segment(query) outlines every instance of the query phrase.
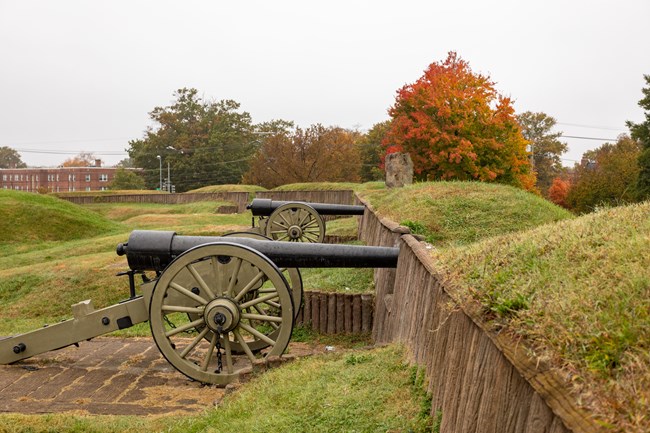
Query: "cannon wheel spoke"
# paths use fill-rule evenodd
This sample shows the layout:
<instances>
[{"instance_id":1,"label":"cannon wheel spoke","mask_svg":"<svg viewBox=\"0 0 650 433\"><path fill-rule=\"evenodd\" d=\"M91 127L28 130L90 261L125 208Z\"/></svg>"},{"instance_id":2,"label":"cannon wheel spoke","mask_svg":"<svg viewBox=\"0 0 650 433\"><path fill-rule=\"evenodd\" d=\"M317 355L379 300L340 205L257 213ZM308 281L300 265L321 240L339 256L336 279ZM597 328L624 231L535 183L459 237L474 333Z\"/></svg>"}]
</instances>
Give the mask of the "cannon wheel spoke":
<instances>
[{"instance_id":1,"label":"cannon wheel spoke","mask_svg":"<svg viewBox=\"0 0 650 433\"><path fill-rule=\"evenodd\" d=\"M282 205L276 208L269 217L269 222L266 227L266 235L270 238L274 240L296 242L323 242L325 234L325 224L322 217L307 203L295 202L290 202Z\"/></svg>"},{"instance_id":2,"label":"cannon wheel spoke","mask_svg":"<svg viewBox=\"0 0 650 433\"><path fill-rule=\"evenodd\" d=\"M283 274L270 260L253 249L240 245L223 242L203 245L190 250L177 257L160 276L152 293L149 309L150 324L155 343L165 358L179 371L192 379L206 383L224 385L238 378L239 372L261 357L283 354L290 339L294 320L293 295ZM197 282L198 288L187 289Z\"/></svg>"},{"instance_id":3,"label":"cannon wheel spoke","mask_svg":"<svg viewBox=\"0 0 650 433\"><path fill-rule=\"evenodd\" d=\"M294 309L294 319L297 317L299 310L302 305L303 295L303 285L300 271L296 268L280 268L280 271L286 279L289 285L291 291ZM271 240L271 238L261 234L253 232L234 232L223 235L226 237L241 237L259 240ZM257 292L269 294L274 289L262 287Z\"/></svg>"}]
</instances>

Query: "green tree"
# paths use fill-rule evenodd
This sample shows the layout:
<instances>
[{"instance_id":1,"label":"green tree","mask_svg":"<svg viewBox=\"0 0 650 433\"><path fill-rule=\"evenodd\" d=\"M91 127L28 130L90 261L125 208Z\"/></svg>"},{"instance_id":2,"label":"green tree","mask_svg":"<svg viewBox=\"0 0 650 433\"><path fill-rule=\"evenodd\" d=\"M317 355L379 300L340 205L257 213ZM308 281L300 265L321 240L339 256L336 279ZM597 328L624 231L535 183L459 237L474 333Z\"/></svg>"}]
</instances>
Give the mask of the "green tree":
<instances>
[{"instance_id":1,"label":"green tree","mask_svg":"<svg viewBox=\"0 0 650 433\"><path fill-rule=\"evenodd\" d=\"M384 179L385 175L381 167L382 163L382 157L384 153L384 148L381 144L386 136L390 127L390 119L383 122L377 123L365 134L361 136L358 142L361 161L361 171L360 176L362 182L381 180Z\"/></svg>"},{"instance_id":2,"label":"green tree","mask_svg":"<svg viewBox=\"0 0 650 433\"><path fill-rule=\"evenodd\" d=\"M599 206L616 206L636 201L635 187L640 169L636 163L640 153L640 144L626 135L621 135L615 144L606 143L596 149L584 153L581 164L575 164L574 175L566 201L570 209L580 213L584 213L592 211Z\"/></svg>"},{"instance_id":3,"label":"green tree","mask_svg":"<svg viewBox=\"0 0 650 433\"><path fill-rule=\"evenodd\" d=\"M6 146L0 148L0 168L25 168L26 164L22 161L20 155L16 150Z\"/></svg>"},{"instance_id":4,"label":"green tree","mask_svg":"<svg viewBox=\"0 0 650 433\"><path fill-rule=\"evenodd\" d=\"M559 140L563 132L552 133L551 131L556 124L556 120L552 117L542 112L535 113L527 111L517 116L517 120L521 128L523 137L528 140L532 157L532 167L536 175L537 181L536 185L545 196L554 179L562 173L563 169L561 161L561 155L567 151L567 144L560 141Z\"/></svg>"},{"instance_id":5,"label":"green tree","mask_svg":"<svg viewBox=\"0 0 650 433\"><path fill-rule=\"evenodd\" d=\"M115 172L114 178L110 185L109 184L109 189L114 190L140 190L145 189L145 183L143 178L135 171L120 167Z\"/></svg>"},{"instance_id":6,"label":"green tree","mask_svg":"<svg viewBox=\"0 0 650 433\"><path fill-rule=\"evenodd\" d=\"M431 63L419 80L399 90L395 104L388 110L392 120L390 129L384 142L388 153L396 151L408 152L413 162L416 179L447 179L493 181L534 190L534 176L531 171L526 148L526 142L517 123L510 98L499 95L489 77L473 72L468 63L451 51L445 61Z\"/></svg>"},{"instance_id":7,"label":"green tree","mask_svg":"<svg viewBox=\"0 0 650 433\"><path fill-rule=\"evenodd\" d=\"M136 167L143 168L146 185L152 189L159 185L159 176L167 177L167 166L171 174L171 183L175 185L177 193L212 184L240 183L243 174L248 170L248 161L255 150L258 142L249 113L240 111L240 104L232 100L206 101L199 97L196 89L183 88L175 92L176 99L171 106L164 107L156 107L148 114L155 125L147 128L144 138L130 141L129 155Z\"/></svg>"},{"instance_id":8,"label":"green tree","mask_svg":"<svg viewBox=\"0 0 650 433\"><path fill-rule=\"evenodd\" d=\"M631 137L639 142L644 147L637 161L640 169L636 187L636 192L639 199L644 200L650 198L650 75L643 75L647 86L642 89L643 97L637 104L645 110L645 120L640 123L635 123L627 120L626 124L630 130Z\"/></svg>"},{"instance_id":9,"label":"green tree","mask_svg":"<svg viewBox=\"0 0 650 433\"><path fill-rule=\"evenodd\" d=\"M115 166L115 167L130 168L136 168L132 159L127 157L119 161Z\"/></svg>"}]
</instances>

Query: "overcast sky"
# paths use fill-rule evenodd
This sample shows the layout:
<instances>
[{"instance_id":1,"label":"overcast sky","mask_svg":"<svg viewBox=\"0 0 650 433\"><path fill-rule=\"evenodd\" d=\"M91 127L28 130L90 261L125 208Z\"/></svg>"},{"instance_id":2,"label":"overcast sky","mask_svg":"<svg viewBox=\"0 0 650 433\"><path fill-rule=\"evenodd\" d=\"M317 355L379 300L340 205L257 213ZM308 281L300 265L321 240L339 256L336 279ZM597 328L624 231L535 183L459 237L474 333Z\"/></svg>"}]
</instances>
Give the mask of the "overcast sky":
<instances>
[{"instance_id":1,"label":"overcast sky","mask_svg":"<svg viewBox=\"0 0 650 433\"><path fill-rule=\"evenodd\" d=\"M125 158L129 140L140 138L151 123L147 114L155 107L170 105L175 89L192 86L208 99L235 99L256 123L276 119L290 120L304 128L316 123L366 130L385 119L399 87L417 80L430 63L444 60L449 51L456 51L475 71L492 77L501 93L514 98L517 114L525 111L544 112L558 120L558 130L569 136L613 139L626 131L625 120L642 121L644 112L637 106L644 85L643 74L650 74L649 0L592 0L500 1L478 0L434 1L254 1L230 2L204 1L58 1L0 0L0 146L14 147L29 166L55 166L82 150L92 152L111 165ZM579 159L584 151L599 146L603 141L566 138L570 151L564 155L566 166Z\"/></svg>"}]
</instances>

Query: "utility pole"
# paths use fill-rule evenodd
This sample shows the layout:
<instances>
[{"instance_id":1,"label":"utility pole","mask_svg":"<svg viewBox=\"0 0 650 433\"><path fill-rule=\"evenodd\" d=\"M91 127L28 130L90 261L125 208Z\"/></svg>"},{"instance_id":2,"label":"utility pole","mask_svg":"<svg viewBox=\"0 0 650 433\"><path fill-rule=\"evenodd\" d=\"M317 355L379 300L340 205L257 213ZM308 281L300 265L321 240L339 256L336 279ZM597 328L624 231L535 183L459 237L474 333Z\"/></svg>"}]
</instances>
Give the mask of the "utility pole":
<instances>
[{"instance_id":1,"label":"utility pole","mask_svg":"<svg viewBox=\"0 0 650 433\"><path fill-rule=\"evenodd\" d=\"M169 160L167 165L168 165L167 169L168 173L167 182L167 190L170 194L171 192L171 186L170 169L170 165Z\"/></svg>"}]
</instances>

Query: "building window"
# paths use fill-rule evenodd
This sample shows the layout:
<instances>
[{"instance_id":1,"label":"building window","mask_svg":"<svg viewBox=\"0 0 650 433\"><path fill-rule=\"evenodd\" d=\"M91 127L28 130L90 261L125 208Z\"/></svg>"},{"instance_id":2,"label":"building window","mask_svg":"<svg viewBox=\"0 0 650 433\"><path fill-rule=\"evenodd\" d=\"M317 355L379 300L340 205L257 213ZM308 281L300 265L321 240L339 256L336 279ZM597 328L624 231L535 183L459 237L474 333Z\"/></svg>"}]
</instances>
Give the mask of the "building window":
<instances>
[{"instance_id":1,"label":"building window","mask_svg":"<svg viewBox=\"0 0 650 433\"><path fill-rule=\"evenodd\" d=\"M107 187L102 186L101 188L100 186L100 191L106 191L107 189Z\"/></svg>"},{"instance_id":2,"label":"building window","mask_svg":"<svg viewBox=\"0 0 650 433\"><path fill-rule=\"evenodd\" d=\"M59 181L59 176L57 173L56 177L56 181Z\"/></svg>"},{"instance_id":3,"label":"building window","mask_svg":"<svg viewBox=\"0 0 650 433\"><path fill-rule=\"evenodd\" d=\"M102 182L107 182L108 180L108 174L100 174L99 177L99 181Z\"/></svg>"},{"instance_id":4,"label":"building window","mask_svg":"<svg viewBox=\"0 0 650 433\"><path fill-rule=\"evenodd\" d=\"M91 191L91 187L89 186L88 185L85 189L86 192Z\"/></svg>"},{"instance_id":5,"label":"building window","mask_svg":"<svg viewBox=\"0 0 650 433\"><path fill-rule=\"evenodd\" d=\"M90 174L86 174L85 176L85 180L86 182L90 182L91 180L91 176Z\"/></svg>"},{"instance_id":6,"label":"building window","mask_svg":"<svg viewBox=\"0 0 650 433\"><path fill-rule=\"evenodd\" d=\"M6 181L7 179L7 175L5 175L7 174L3 175L3 181Z\"/></svg>"}]
</instances>

